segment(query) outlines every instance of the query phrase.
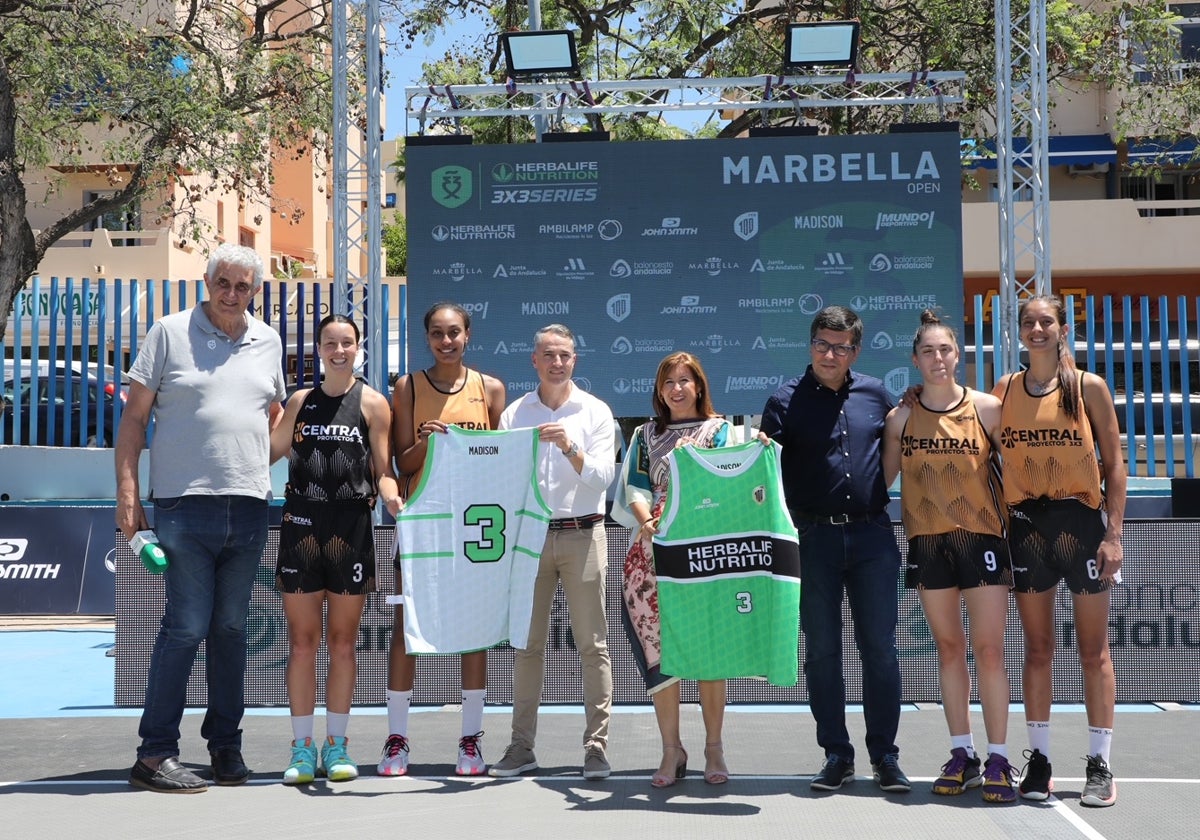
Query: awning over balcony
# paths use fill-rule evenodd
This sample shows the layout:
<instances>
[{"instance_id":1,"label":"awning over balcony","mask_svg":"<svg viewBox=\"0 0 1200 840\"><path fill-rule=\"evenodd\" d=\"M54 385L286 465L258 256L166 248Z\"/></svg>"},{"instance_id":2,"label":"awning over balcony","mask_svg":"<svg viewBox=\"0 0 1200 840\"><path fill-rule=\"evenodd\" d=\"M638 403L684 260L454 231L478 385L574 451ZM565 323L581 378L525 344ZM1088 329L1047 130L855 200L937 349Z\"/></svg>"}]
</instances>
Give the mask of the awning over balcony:
<instances>
[{"instance_id":1,"label":"awning over balcony","mask_svg":"<svg viewBox=\"0 0 1200 840\"><path fill-rule=\"evenodd\" d=\"M1197 140L1193 138L1185 138L1174 141L1163 138L1144 138L1139 141L1128 141L1128 163L1133 164L1169 164L1184 165L1196 156Z\"/></svg>"},{"instance_id":2,"label":"awning over balcony","mask_svg":"<svg viewBox=\"0 0 1200 840\"><path fill-rule=\"evenodd\" d=\"M1117 152L1114 142L1107 134L1049 136L1049 165L1090 165L1116 162ZM988 139L971 150L964 156L964 165L968 168L980 168L995 169L997 165L995 154L996 142ZM1026 151L1030 141L1025 138L1014 138L1014 149L1019 153Z\"/></svg>"}]
</instances>

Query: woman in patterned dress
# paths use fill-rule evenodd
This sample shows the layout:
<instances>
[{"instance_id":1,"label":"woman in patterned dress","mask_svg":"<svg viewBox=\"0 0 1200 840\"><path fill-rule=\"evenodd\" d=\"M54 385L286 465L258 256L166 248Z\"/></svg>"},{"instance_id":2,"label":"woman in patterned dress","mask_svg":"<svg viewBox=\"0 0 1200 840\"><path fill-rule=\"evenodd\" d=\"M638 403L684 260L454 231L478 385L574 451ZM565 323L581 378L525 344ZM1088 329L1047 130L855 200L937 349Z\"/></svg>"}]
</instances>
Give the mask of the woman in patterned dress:
<instances>
[{"instance_id":1,"label":"woman in patterned dress","mask_svg":"<svg viewBox=\"0 0 1200 840\"><path fill-rule=\"evenodd\" d=\"M665 500L669 470L667 457L675 447L688 444L709 449L730 444L731 425L713 409L706 376L697 358L683 351L668 356L659 364L652 401L655 417L636 430L622 474L617 503L632 518L631 526L636 526L624 565L623 620L636 661L652 698L663 746L662 760L650 783L656 787L669 787L686 774L687 754L680 741L680 679L660 672L661 633L652 545ZM698 681L706 738L704 779L711 784L724 784L728 779L721 739L726 688L724 680Z\"/></svg>"}]
</instances>

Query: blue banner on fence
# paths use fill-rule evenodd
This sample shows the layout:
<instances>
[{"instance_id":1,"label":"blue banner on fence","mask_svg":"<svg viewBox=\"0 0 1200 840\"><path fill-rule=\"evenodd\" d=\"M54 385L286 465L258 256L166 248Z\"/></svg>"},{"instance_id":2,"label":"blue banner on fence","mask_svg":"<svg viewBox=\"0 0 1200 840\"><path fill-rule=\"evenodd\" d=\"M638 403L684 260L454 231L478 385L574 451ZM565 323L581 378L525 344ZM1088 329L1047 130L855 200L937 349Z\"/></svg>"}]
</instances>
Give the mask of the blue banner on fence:
<instances>
[{"instance_id":1,"label":"blue banner on fence","mask_svg":"<svg viewBox=\"0 0 1200 840\"><path fill-rule=\"evenodd\" d=\"M0 505L0 614L107 615L115 610L115 583L112 553L114 546L113 507L65 507Z\"/></svg>"}]
</instances>

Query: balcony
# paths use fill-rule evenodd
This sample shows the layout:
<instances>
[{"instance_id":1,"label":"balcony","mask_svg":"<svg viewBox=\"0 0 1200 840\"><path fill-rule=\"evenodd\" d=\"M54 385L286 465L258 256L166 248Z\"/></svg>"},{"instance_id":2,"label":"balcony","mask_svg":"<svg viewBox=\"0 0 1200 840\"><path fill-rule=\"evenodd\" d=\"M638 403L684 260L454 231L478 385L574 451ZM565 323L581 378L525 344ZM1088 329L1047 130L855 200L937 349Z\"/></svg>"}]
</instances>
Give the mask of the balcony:
<instances>
[{"instance_id":1,"label":"balcony","mask_svg":"<svg viewBox=\"0 0 1200 840\"><path fill-rule=\"evenodd\" d=\"M38 267L38 274L45 278L55 277L80 279L85 278L191 278L201 276L205 269L205 257L193 247L179 248L173 244L170 229L127 231L102 230L70 232L48 249Z\"/></svg>"},{"instance_id":2,"label":"balcony","mask_svg":"<svg viewBox=\"0 0 1200 840\"><path fill-rule=\"evenodd\" d=\"M1051 269L1055 278L1193 273L1200 264L1200 215L1181 215L1181 211L1200 212L1200 200L1136 201L1129 199L1051 200L1050 204L1050 235ZM995 278L1000 264L997 203L974 202L963 204L964 275L968 277ZM1017 254L1017 273L1029 276L1034 270L1033 254L1027 252ZM1030 203L1018 203L1015 211L1018 216L1032 211ZM1128 289L1129 293L1146 293L1141 289Z\"/></svg>"}]
</instances>

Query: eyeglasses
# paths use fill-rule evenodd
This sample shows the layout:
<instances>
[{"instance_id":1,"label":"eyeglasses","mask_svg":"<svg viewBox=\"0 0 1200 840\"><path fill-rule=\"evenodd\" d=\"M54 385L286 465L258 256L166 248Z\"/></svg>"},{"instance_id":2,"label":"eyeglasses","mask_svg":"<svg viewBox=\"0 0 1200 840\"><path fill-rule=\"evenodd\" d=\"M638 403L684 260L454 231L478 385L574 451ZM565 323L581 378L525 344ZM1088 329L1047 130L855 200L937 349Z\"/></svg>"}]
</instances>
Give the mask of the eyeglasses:
<instances>
[{"instance_id":1,"label":"eyeglasses","mask_svg":"<svg viewBox=\"0 0 1200 840\"><path fill-rule=\"evenodd\" d=\"M812 339L809 346L820 355L824 355L832 350L835 356L842 358L849 356L857 349L857 345L849 344L832 344L821 339Z\"/></svg>"},{"instance_id":2,"label":"eyeglasses","mask_svg":"<svg viewBox=\"0 0 1200 840\"><path fill-rule=\"evenodd\" d=\"M219 277L214 285L221 293L227 293L231 290L237 297L245 297L251 294L254 290L254 286L245 282L231 283L230 280L224 277Z\"/></svg>"}]
</instances>

